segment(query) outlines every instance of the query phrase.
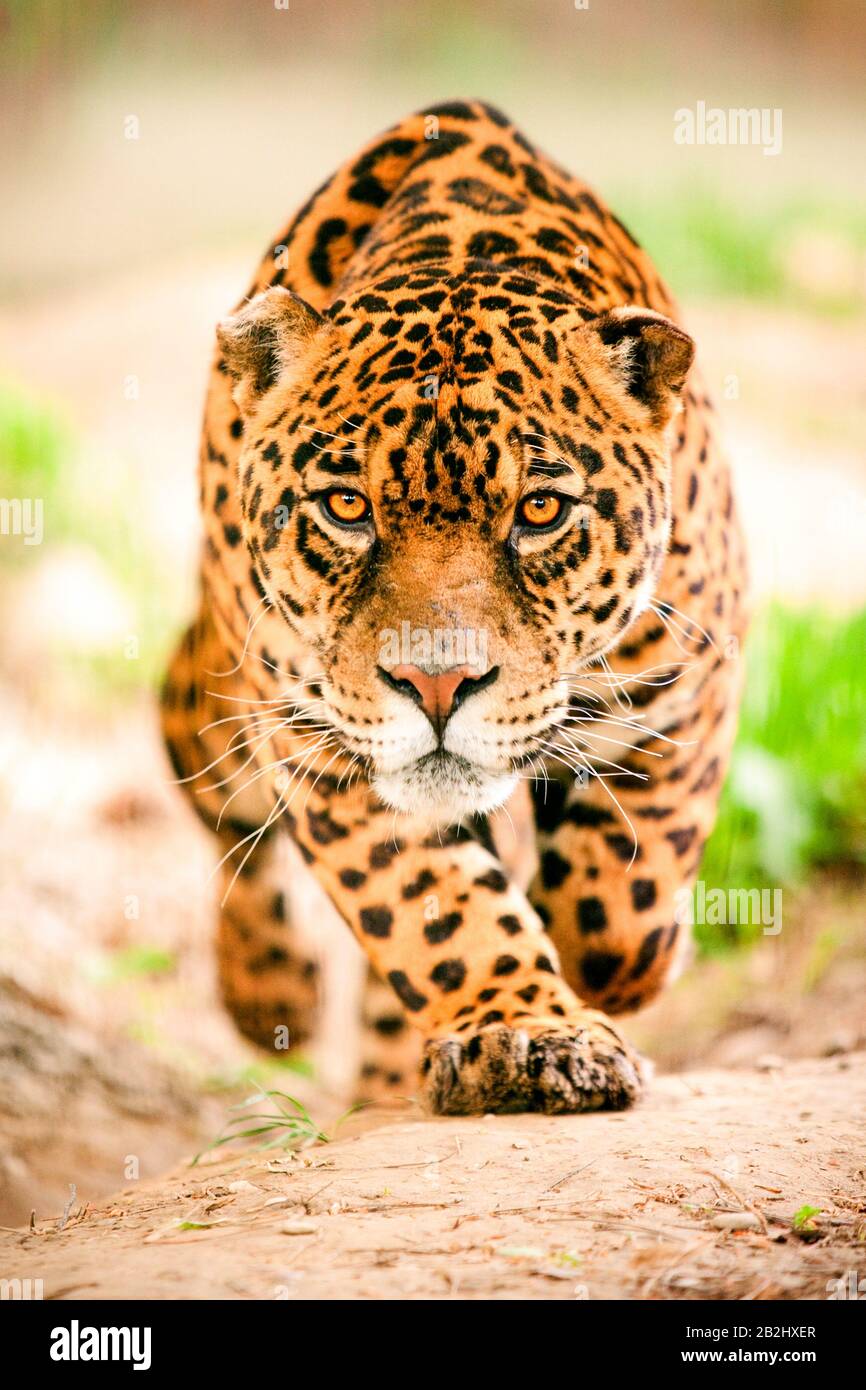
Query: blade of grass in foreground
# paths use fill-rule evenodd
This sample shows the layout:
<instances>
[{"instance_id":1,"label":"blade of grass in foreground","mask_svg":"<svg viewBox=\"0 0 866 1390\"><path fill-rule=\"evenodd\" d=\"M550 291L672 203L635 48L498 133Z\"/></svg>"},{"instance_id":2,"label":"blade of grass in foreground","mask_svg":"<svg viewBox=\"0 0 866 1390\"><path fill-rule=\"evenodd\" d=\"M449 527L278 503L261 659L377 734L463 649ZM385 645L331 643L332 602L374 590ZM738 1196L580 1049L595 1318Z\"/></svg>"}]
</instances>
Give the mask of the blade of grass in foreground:
<instances>
[{"instance_id":1,"label":"blade of grass in foreground","mask_svg":"<svg viewBox=\"0 0 866 1390\"><path fill-rule=\"evenodd\" d=\"M235 1115L226 1122L223 1133L192 1159L192 1166L196 1165L205 1154L232 1142L255 1138L277 1131L275 1137L256 1146L260 1149L278 1148L297 1149L308 1147L313 1144L330 1142L329 1136L317 1126L302 1103L282 1091L264 1089L257 1086L257 1093L233 1108L244 1113ZM250 1112L248 1107L264 1100L274 1102L276 1113ZM263 1120L262 1124L240 1130L231 1128L238 1125L249 1125L250 1120ZM283 1102L287 1102L292 1109L287 1109Z\"/></svg>"}]
</instances>

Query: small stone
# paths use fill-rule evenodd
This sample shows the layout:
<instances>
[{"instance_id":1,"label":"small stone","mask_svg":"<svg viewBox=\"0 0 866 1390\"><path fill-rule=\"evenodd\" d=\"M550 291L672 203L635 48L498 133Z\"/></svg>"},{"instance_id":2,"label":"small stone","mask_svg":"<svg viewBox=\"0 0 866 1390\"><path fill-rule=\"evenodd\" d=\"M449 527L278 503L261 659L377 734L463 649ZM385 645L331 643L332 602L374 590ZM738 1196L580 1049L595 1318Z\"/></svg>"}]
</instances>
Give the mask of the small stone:
<instances>
[{"instance_id":1,"label":"small stone","mask_svg":"<svg viewBox=\"0 0 866 1390\"><path fill-rule=\"evenodd\" d=\"M280 1227L281 1233L294 1236L315 1234L318 1230L318 1226L314 1222L300 1221L288 1221Z\"/></svg>"},{"instance_id":2,"label":"small stone","mask_svg":"<svg viewBox=\"0 0 866 1390\"><path fill-rule=\"evenodd\" d=\"M237 1180L228 1184L228 1191L232 1193L253 1192L261 1191L258 1187L246 1180Z\"/></svg>"},{"instance_id":3,"label":"small stone","mask_svg":"<svg viewBox=\"0 0 866 1390\"><path fill-rule=\"evenodd\" d=\"M757 1216L750 1212L741 1212L739 1213L721 1213L712 1218L711 1224L715 1229L732 1231L743 1230L762 1230L761 1224Z\"/></svg>"}]
</instances>

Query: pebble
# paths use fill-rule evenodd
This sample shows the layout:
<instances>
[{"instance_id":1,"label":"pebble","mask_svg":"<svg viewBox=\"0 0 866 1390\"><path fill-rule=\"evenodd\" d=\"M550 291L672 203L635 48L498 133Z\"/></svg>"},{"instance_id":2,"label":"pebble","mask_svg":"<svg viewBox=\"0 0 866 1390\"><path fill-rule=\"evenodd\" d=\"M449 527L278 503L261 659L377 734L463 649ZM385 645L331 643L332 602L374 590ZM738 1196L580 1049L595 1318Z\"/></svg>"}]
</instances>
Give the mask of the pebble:
<instances>
[{"instance_id":1,"label":"pebble","mask_svg":"<svg viewBox=\"0 0 866 1390\"><path fill-rule=\"evenodd\" d=\"M762 1230L761 1224L757 1216L750 1212L742 1212L738 1213L721 1213L712 1218L711 1225L715 1228L721 1230Z\"/></svg>"},{"instance_id":2,"label":"pebble","mask_svg":"<svg viewBox=\"0 0 866 1390\"><path fill-rule=\"evenodd\" d=\"M294 1221L290 1221L283 1224L280 1229L281 1233L289 1235L303 1235L314 1234L318 1231L318 1227L314 1222Z\"/></svg>"}]
</instances>

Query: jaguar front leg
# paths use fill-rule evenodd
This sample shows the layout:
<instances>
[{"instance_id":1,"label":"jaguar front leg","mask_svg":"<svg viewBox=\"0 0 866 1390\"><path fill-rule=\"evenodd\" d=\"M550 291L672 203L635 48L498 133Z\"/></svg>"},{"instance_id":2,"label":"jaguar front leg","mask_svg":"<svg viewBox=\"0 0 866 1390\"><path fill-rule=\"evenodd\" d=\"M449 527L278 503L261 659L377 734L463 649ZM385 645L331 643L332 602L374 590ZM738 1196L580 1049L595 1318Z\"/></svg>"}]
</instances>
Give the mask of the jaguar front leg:
<instances>
[{"instance_id":1,"label":"jaguar front leg","mask_svg":"<svg viewBox=\"0 0 866 1390\"><path fill-rule=\"evenodd\" d=\"M536 809L539 869L527 893L558 950L565 978L594 1006L612 1013L633 1012L652 1000L679 971L689 950L689 896L713 822L735 732L741 673L736 665L711 654L690 678L699 692L688 697L688 681L676 721L647 703L646 719L664 726L664 737L631 729L627 736L640 741L622 760L615 802L599 778L584 784L555 782L538 789ZM616 720L607 730L616 734Z\"/></svg>"},{"instance_id":2,"label":"jaguar front leg","mask_svg":"<svg viewBox=\"0 0 866 1390\"><path fill-rule=\"evenodd\" d=\"M556 952L524 894L509 880L496 856L468 833L451 830L426 834L404 818L399 823L368 790L341 792L320 780L302 815L292 817L292 828L311 866L363 946L375 972L388 983L425 1041L422 1068L424 1100L437 1113L531 1110L553 1113L628 1106L641 1089L638 1061L605 1015L586 1007L560 975Z\"/></svg>"}]
</instances>

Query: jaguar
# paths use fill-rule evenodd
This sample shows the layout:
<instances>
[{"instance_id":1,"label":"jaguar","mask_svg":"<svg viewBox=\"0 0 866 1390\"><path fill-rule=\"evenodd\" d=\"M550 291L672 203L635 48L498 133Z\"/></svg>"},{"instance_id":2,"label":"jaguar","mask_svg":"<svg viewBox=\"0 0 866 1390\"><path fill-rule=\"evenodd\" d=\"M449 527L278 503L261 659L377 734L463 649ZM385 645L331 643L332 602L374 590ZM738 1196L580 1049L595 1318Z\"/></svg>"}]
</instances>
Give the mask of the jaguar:
<instances>
[{"instance_id":1,"label":"jaguar","mask_svg":"<svg viewBox=\"0 0 866 1390\"><path fill-rule=\"evenodd\" d=\"M747 601L744 550L718 425L677 307L647 255L597 195L541 152L506 116L482 101L453 101L410 116L367 145L317 190L268 249L246 294L217 328L199 461L203 534L198 612L173 655L161 698L165 737L177 778L218 843L221 900L216 948L223 996L242 1034L271 1049L279 1036L301 1045L314 1031L324 983L315 926L291 911L293 876L312 873L367 956L358 1093L374 1100L420 1090L431 1112L574 1111L629 1106L644 1088L647 1069L612 1018L649 1002L682 966L690 946L677 904L696 877L736 731ZM296 849L286 871L285 837Z\"/></svg>"}]
</instances>

